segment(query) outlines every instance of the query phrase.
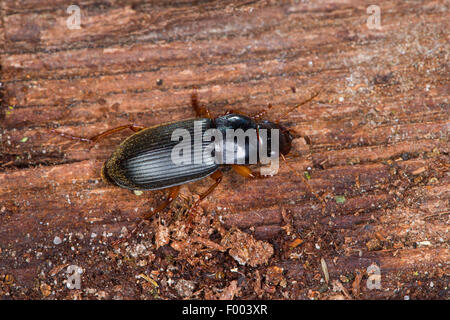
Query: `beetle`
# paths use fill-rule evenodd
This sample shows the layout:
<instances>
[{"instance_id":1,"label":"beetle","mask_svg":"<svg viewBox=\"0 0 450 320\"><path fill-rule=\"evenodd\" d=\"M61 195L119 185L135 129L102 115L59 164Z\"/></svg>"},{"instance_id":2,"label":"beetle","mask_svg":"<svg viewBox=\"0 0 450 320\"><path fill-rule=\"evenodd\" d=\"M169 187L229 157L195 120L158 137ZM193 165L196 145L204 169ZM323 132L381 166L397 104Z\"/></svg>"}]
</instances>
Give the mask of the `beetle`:
<instances>
[{"instance_id":1,"label":"beetle","mask_svg":"<svg viewBox=\"0 0 450 320\"><path fill-rule=\"evenodd\" d=\"M251 116L246 115L238 111L230 110L220 117L213 117L208 109L200 105L196 91L191 94L191 104L196 114L196 118L160 124L150 127L139 126L132 124L122 126L111 129L90 138L85 138L66 134L55 130L51 131L64 137L87 142L96 142L110 135L130 128L134 133L123 141L115 150L103 165L101 171L102 178L106 183L132 190L153 190L168 189L168 197L154 210L143 217L148 219L171 204L178 194L182 185L208 177L212 178L214 182L189 209L189 213L220 184L223 176L221 166L231 166L237 173L247 178L256 179L265 177L259 172L249 169L249 153L251 148L259 150L266 143L266 149L270 153L271 134L263 143L258 134L256 146L250 141L245 140L245 148L239 153L233 154L234 158L230 163L222 164L214 162L175 164L172 160L172 150L178 142L172 140L172 133L177 129L187 130L191 134L195 135L194 128L195 123L200 124L202 134L209 129L214 129L224 132L228 129L241 129L245 131L249 129L255 129L257 134L263 129L274 129L279 130L278 139L279 153L283 156L290 152L292 145L293 135L283 126L278 123L261 119L268 112L266 110ZM221 145L223 149L239 149L234 140ZM316 93L310 98L292 108L290 112L302 105L313 100L319 93ZM205 149L206 143L202 142L201 148ZM256 162L260 163L259 156Z\"/></svg>"}]
</instances>

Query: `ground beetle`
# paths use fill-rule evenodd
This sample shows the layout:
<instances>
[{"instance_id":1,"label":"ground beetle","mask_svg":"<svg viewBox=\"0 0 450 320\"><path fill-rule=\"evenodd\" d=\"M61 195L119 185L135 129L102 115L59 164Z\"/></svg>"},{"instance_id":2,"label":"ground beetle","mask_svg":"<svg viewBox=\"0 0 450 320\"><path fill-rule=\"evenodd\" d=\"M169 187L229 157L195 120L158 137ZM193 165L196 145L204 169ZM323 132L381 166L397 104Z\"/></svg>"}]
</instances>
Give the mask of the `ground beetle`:
<instances>
[{"instance_id":1,"label":"ground beetle","mask_svg":"<svg viewBox=\"0 0 450 320\"><path fill-rule=\"evenodd\" d=\"M216 163L188 164L177 166L171 160L171 152L176 142L171 140L172 132L176 129L185 129L193 133L194 120L201 124L203 132L211 127L219 130L232 129L241 129L246 130L250 128L258 129L279 129L279 154L284 155L289 154L293 137L289 131L276 122L260 120L266 114L267 110L251 116L245 115L237 111L229 110L225 115L214 118L208 110L199 104L195 90L191 97L191 104L198 118L167 123L149 127L144 127L133 125L126 125L114 128L90 138L77 137L53 130L61 136L87 142L96 142L109 135L129 128L135 133L123 141L104 164L101 173L104 181L117 186L133 190L149 190L168 189L169 193L165 201L158 206L155 210L145 215L146 220L166 207L178 196L181 185L210 176L215 182L207 191L201 194L199 198L189 210L190 212L208 195L212 192L222 179L221 165ZM240 164L231 164L232 168L239 174L245 177L254 179L263 177L259 172L253 171L247 166L249 146L246 141L244 165ZM289 112L315 98L319 93L315 93L312 97L291 109Z\"/></svg>"}]
</instances>

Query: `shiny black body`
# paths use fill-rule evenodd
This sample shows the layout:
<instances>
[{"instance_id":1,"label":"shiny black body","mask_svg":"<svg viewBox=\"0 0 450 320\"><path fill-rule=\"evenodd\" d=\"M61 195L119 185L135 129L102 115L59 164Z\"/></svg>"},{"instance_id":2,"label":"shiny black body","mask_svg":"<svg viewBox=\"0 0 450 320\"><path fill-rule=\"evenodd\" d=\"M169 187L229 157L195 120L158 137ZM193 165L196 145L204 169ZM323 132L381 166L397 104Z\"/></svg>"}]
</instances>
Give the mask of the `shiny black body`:
<instances>
[{"instance_id":1,"label":"shiny black body","mask_svg":"<svg viewBox=\"0 0 450 320\"><path fill-rule=\"evenodd\" d=\"M204 118L191 119L163 124L144 129L132 135L122 142L104 165L102 169L102 176L105 181L124 188L135 190L154 190L167 188L198 180L207 177L219 169L220 165L214 162L196 164L195 162L187 164L177 165L171 160L172 149L180 142L172 140L172 134L175 129L186 129L191 135L193 144L195 139L194 122L201 123L201 134L210 129L217 129L225 133L227 129L241 129L245 131L249 129L280 129L279 139L280 153L287 154L290 149L292 138L288 131L277 124L266 121L258 122L247 116L236 114L229 114L214 119ZM256 147L246 142L244 164L248 164L248 153L250 149ZM203 149L212 142L202 142ZM224 148L235 148L235 146L224 144ZM270 147L270 134L268 139Z\"/></svg>"}]
</instances>

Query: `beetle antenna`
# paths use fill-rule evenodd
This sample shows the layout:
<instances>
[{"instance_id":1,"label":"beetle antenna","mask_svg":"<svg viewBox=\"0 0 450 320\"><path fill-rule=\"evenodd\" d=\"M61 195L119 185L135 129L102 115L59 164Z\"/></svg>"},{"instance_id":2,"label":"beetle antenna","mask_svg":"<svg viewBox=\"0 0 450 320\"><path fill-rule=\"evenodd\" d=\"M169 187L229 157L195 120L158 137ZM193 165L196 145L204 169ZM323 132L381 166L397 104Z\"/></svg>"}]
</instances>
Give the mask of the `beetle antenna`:
<instances>
[{"instance_id":1,"label":"beetle antenna","mask_svg":"<svg viewBox=\"0 0 450 320\"><path fill-rule=\"evenodd\" d=\"M311 101L315 98L320 94L321 90L316 91L311 97L304 101L299 104L296 105L290 109L281 116L281 120L282 119L288 114L294 111L299 107Z\"/></svg>"}]
</instances>

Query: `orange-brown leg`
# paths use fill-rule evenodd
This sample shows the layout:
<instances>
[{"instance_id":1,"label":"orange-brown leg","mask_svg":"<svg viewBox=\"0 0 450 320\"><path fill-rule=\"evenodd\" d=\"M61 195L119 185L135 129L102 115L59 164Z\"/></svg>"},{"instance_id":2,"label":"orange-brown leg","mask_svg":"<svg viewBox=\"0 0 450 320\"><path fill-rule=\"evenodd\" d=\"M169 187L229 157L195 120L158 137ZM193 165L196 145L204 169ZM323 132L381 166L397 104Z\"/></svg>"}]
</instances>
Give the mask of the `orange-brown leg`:
<instances>
[{"instance_id":1,"label":"orange-brown leg","mask_svg":"<svg viewBox=\"0 0 450 320\"><path fill-rule=\"evenodd\" d=\"M321 203L322 209L322 214L325 214L326 208L326 202L324 198L316 193L317 192L314 192L308 181L304 176L304 175L298 173L295 169L290 166L283 155L281 155L281 156L285 162L284 162L292 171L296 175L300 177L304 183L310 193L313 194L316 199Z\"/></svg>"},{"instance_id":2,"label":"orange-brown leg","mask_svg":"<svg viewBox=\"0 0 450 320\"><path fill-rule=\"evenodd\" d=\"M238 110L230 109L226 111L224 115L233 114L237 114L247 116L255 120L260 120L264 117L265 117L268 111L273 107L270 103L265 110L252 114L246 114ZM320 91L319 91L315 93L311 96L311 97L297 105L293 107L289 110L283 114L282 118L299 107L311 101L316 97L319 95ZM279 119L278 121L274 121L275 123L279 123Z\"/></svg>"},{"instance_id":3,"label":"orange-brown leg","mask_svg":"<svg viewBox=\"0 0 450 320\"><path fill-rule=\"evenodd\" d=\"M223 114L225 115L234 114L243 115L247 116L247 115L238 110L233 109L229 109Z\"/></svg>"},{"instance_id":4,"label":"orange-brown leg","mask_svg":"<svg viewBox=\"0 0 450 320\"><path fill-rule=\"evenodd\" d=\"M213 117L208 109L202 106L201 107L198 100L198 96L196 91L194 88L194 92L191 95L191 104L197 116L200 117L213 119Z\"/></svg>"},{"instance_id":5,"label":"orange-brown leg","mask_svg":"<svg viewBox=\"0 0 450 320\"><path fill-rule=\"evenodd\" d=\"M164 209L168 206L175 200L179 193L181 186L175 186L170 188L169 189L169 193L165 201L159 205L156 209L144 215L144 219L150 219L150 218Z\"/></svg>"},{"instance_id":6,"label":"orange-brown leg","mask_svg":"<svg viewBox=\"0 0 450 320\"><path fill-rule=\"evenodd\" d=\"M260 179L268 177L268 176L261 175L261 173L256 171L253 171L248 167L244 165L235 165L236 164L232 165L232 167L235 172L244 177L254 179Z\"/></svg>"},{"instance_id":7,"label":"orange-brown leg","mask_svg":"<svg viewBox=\"0 0 450 320\"><path fill-rule=\"evenodd\" d=\"M284 117L288 114L292 112L301 106L312 101L313 99L319 95L321 91L320 90L316 92L311 96L311 97L306 100L303 101L295 106L291 108L286 112L284 113L279 121L285 120L284 119Z\"/></svg>"},{"instance_id":8,"label":"orange-brown leg","mask_svg":"<svg viewBox=\"0 0 450 320\"><path fill-rule=\"evenodd\" d=\"M52 129L51 132L56 133L61 136L69 139L78 140L84 142L93 142L95 143L109 135L122 131L126 129L129 129L135 132L141 131L141 130L145 129L145 127L133 125L134 124L128 124L130 125L125 125L114 128L101 133L94 136L90 138L81 137L79 136L71 135Z\"/></svg>"},{"instance_id":9,"label":"orange-brown leg","mask_svg":"<svg viewBox=\"0 0 450 320\"><path fill-rule=\"evenodd\" d=\"M303 175L299 174L297 175L300 176L308 190L321 204L322 206L322 214L324 214L326 209L326 203L324 199L320 196L314 192L312 188L308 182L308 181Z\"/></svg>"},{"instance_id":10,"label":"orange-brown leg","mask_svg":"<svg viewBox=\"0 0 450 320\"><path fill-rule=\"evenodd\" d=\"M165 201L159 205L156 209L144 215L142 220L127 234L127 236L121 239L117 240L112 243L113 246L116 246L121 243L131 238L138 230L141 226L147 222L146 220L150 219L150 218L164 209L172 203L179 193L181 186L176 186L172 187L167 189L169 189L169 193Z\"/></svg>"},{"instance_id":11,"label":"orange-brown leg","mask_svg":"<svg viewBox=\"0 0 450 320\"><path fill-rule=\"evenodd\" d=\"M227 110L224 115L233 114L237 114L247 116L253 119L254 120L261 120L267 113L272 107L272 106L270 103L267 108L262 111L257 112L253 114L246 114L238 110L232 109Z\"/></svg>"},{"instance_id":12,"label":"orange-brown leg","mask_svg":"<svg viewBox=\"0 0 450 320\"><path fill-rule=\"evenodd\" d=\"M189 217L188 220L188 224L191 224L193 218L192 213L195 208L199 205L202 200L206 198L209 194L211 194L213 190L217 187L222 180L223 176L223 173L219 170L215 172L210 176L210 177L215 180L215 183L211 186L209 187L207 191L201 194L199 199L191 206L188 212Z\"/></svg>"},{"instance_id":13,"label":"orange-brown leg","mask_svg":"<svg viewBox=\"0 0 450 320\"><path fill-rule=\"evenodd\" d=\"M269 176L267 176L262 175L258 172L252 171L251 169L243 165L232 165L233 170L243 177L254 179L265 178ZM305 177L302 175L297 173L293 168L288 165L294 172L294 174L295 174L301 178L310 193L319 200L322 206L322 213L324 213L326 209L326 203L324 199L315 193Z\"/></svg>"}]
</instances>

